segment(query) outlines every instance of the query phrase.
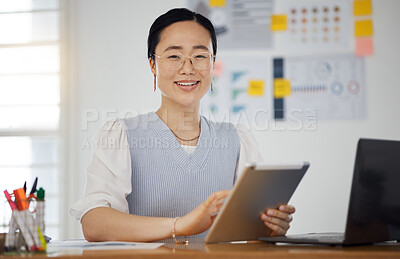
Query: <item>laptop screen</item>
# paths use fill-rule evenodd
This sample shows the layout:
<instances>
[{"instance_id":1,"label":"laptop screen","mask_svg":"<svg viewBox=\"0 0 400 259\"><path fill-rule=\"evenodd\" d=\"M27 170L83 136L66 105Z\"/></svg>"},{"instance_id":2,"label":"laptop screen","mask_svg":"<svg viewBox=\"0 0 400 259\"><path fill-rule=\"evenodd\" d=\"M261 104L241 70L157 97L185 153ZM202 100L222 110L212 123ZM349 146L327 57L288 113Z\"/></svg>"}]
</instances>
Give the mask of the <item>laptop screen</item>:
<instances>
[{"instance_id":1,"label":"laptop screen","mask_svg":"<svg viewBox=\"0 0 400 259\"><path fill-rule=\"evenodd\" d=\"M375 140L371 139L360 139L358 145L352 185L346 229L345 243L376 242L390 240L400 240L400 141Z\"/></svg>"}]
</instances>

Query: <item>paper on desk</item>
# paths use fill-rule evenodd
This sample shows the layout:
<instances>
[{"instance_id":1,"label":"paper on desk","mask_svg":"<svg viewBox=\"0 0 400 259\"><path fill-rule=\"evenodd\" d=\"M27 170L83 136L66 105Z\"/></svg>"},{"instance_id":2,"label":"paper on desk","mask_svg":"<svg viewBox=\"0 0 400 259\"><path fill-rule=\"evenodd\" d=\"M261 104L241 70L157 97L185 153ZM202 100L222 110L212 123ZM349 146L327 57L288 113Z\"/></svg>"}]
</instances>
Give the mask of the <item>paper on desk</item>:
<instances>
[{"instance_id":1,"label":"paper on desk","mask_svg":"<svg viewBox=\"0 0 400 259\"><path fill-rule=\"evenodd\" d=\"M115 241L101 242L89 242L85 240L80 239L76 240L54 241L47 245L47 250L65 250L69 249L80 250L121 250L142 249L155 249L163 245L163 243L149 243L127 242L119 242Z\"/></svg>"}]
</instances>

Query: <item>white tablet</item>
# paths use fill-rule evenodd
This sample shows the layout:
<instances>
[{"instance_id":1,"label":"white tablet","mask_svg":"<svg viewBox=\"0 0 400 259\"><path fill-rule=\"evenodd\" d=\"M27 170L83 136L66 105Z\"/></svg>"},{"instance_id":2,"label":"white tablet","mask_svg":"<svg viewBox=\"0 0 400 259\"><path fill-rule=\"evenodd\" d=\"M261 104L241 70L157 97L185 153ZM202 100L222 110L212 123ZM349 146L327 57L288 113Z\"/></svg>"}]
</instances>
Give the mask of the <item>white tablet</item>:
<instances>
[{"instance_id":1,"label":"white tablet","mask_svg":"<svg viewBox=\"0 0 400 259\"><path fill-rule=\"evenodd\" d=\"M275 166L271 165L255 164L247 166L244 170L241 176L235 184L233 189L227 199L205 239L205 243L257 240L260 237L269 236L271 230L265 226L261 219L260 214L269 208L276 208L280 205L288 202L310 165L307 161L297 164Z\"/></svg>"}]
</instances>

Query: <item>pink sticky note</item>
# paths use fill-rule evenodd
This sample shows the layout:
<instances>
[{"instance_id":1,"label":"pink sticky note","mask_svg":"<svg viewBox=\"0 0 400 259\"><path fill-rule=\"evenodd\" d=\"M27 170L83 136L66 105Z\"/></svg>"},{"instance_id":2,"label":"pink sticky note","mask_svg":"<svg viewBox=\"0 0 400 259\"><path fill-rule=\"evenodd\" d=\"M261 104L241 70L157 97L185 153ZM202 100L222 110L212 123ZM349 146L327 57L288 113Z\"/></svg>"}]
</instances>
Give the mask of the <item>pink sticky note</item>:
<instances>
[{"instance_id":1,"label":"pink sticky note","mask_svg":"<svg viewBox=\"0 0 400 259\"><path fill-rule=\"evenodd\" d=\"M221 76L219 75L223 74L224 68L224 63L221 61L217 61L214 63L213 72L213 76Z\"/></svg>"},{"instance_id":2,"label":"pink sticky note","mask_svg":"<svg viewBox=\"0 0 400 259\"><path fill-rule=\"evenodd\" d=\"M356 38L356 42L355 55L358 56L362 56L373 55L374 53L373 38L371 37L367 38Z\"/></svg>"}]
</instances>

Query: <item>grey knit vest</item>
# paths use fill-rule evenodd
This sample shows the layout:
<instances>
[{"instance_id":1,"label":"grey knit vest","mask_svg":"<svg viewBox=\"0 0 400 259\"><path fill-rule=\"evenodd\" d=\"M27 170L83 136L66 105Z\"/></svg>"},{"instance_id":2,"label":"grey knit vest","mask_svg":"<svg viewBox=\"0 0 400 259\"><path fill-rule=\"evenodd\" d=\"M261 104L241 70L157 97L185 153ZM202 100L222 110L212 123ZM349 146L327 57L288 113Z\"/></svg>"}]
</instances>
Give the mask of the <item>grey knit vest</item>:
<instances>
[{"instance_id":1,"label":"grey knit vest","mask_svg":"<svg viewBox=\"0 0 400 259\"><path fill-rule=\"evenodd\" d=\"M214 192L222 190L230 190L233 186L236 166L239 157L240 143L236 129L231 123L218 123L207 120L205 117L201 116L201 132L195 152L191 156L183 149L171 131L155 112L151 112L134 117L124 119L131 157L132 177L132 191L126 198L129 205L129 212L136 215L156 217L176 217L185 215L206 200L208 196Z\"/></svg>"}]
</instances>

